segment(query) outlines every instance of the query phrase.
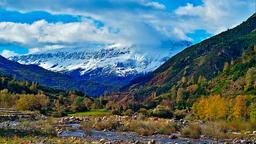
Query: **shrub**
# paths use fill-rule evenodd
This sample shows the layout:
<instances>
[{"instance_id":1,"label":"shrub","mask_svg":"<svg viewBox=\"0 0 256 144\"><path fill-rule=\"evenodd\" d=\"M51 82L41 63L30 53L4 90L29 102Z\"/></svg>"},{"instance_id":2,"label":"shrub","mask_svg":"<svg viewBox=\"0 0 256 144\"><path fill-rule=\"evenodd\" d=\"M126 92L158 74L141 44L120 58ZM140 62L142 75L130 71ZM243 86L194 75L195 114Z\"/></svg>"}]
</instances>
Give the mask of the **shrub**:
<instances>
[{"instance_id":1,"label":"shrub","mask_svg":"<svg viewBox=\"0 0 256 144\"><path fill-rule=\"evenodd\" d=\"M201 129L199 125L195 124L190 124L189 126L182 129L181 132L182 136L184 137L193 138L195 139L200 138L201 133Z\"/></svg>"},{"instance_id":2,"label":"shrub","mask_svg":"<svg viewBox=\"0 0 256 144\"><path fill-rule=\"evenodd\" d=\"M147 109L143 108L140 108L138 112L142 114L147 115L148 111L147 113Z\"/></svg>"},{"instance_id":3,"label":"shrub","mask_svg":"<svg viewBox=\"0 0 256 144\"><path fill-rule=\"evenodd\" d=\"M128 129L129 131L133 131L139 134L140 135L146 136L154 134L170 134L176 131L176 126L175 124L165 120L152 120L147 119L149 120L132 120L128 125Z\"/></svg>"},{"instance_id":4,"label":"shrub","mask_svg":"<svg viewBox=\"0 0 256 144\"><path fill-rule=\"evenodd\" d=\"M164 106L158 105L153 111L152 115L157 117L166 118L171 118L173 114L172 113L168 108Z\"/></svg>"},{"instance_id":5,"label":"shrub","mask_svg":"<svg viewBox=\"0 0 256 144\"><path fill-rule=\"evenodd\" d=\"M187 110L177 110L179 109L175 110L174 115L175 118L178 119L182 119L186 117L188 113L187 114Z\"/></svg>"},{"instance_id":6,"label":"shrub","mask_svg":"<svg viewBox=\"0 0 256 144\"><path fill-rule=\"evenodd\" d=\"M123 111L123 115L131 116L133 113L132 109L129 109L124 112Z\"/></svg>"},{"instance_id":7,"label":"shrub","mask_svg":"<svg viewBox=\"0 0 256 144\"><path fill-rule=\"evenodd\" d=\"M88 134L90 135L92 133L92 129L94 125L93 121L83 121L82 123L81 121L81 126L84 131Z\"/></svg>"},{"instance_id":8,"label":"shrub","mask_svg":"<svg viewBox=\"0 0 256 144\"><path fill-rule=\"evenodd\" d=\"M225 133L227 133L227 129L226 126L221 123L213 122L209 123L207 123L203 125L201 125L201 130L202 134L208 137L213 138L219 139L222 138L226 138L227 134Z\"/></svg>"},{"instance_id":9,"label":"shrub","mask_svg":"<svg viewBox=\"0 0 256 144\"><path fill-rule=\"evenodd\" d=\"M95 129L98 130L116 130L121 127L120 123L114 119L112 118L108 118L110 119L96 121L95 125Z\"/></svg>"}]
</instances>

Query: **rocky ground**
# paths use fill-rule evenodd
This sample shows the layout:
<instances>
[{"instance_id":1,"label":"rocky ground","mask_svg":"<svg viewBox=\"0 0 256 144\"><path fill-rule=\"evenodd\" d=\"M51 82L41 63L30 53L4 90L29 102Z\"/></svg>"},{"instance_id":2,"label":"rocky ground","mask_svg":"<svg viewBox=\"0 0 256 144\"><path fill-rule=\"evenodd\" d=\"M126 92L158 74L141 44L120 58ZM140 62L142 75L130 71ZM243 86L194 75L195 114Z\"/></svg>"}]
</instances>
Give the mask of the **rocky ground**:
<instances>
[{"instance_id":1,"label":"rocky ground","mask_svg":"<svg viewBox=\"0 0 256 144\"><path fill-rule=\"evenodd\" d=\"M230 132L233 137L220 140L206 136L201 133L198 138L185 138L181 130L184 128L188 127L193 123L200 125L205 125L205 123L201 121L192 121L194 122L183 120L166 119L156 118L148 118L140 115L128 116L106 116L94 117L90 116L78 117L72 117L54 118L48 117L35 113L25 112L21 112L13 110L0 109L0 143L5 142L15 143L15 140L20 141L26 141L27 140L32 143L51 143L58 142L81 143L85 143L126 144L137 144L144 143L148 144L161 143L215 143L223 143L227 142L232 143L256 143L256 131L234 132Z\"/></svg>"}]
</instances>

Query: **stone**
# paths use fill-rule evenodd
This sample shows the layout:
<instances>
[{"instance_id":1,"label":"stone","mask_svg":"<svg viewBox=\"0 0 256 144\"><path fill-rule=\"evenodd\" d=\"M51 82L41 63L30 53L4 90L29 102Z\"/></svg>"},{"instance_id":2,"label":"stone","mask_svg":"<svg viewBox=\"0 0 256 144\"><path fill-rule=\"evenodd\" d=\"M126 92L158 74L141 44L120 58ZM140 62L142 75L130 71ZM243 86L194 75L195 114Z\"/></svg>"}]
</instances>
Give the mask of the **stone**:
<instances>
[{"instance_id":1,"label":"stone","mask_svg":"<svg viewBox=\"0 0 256 144\"><path fill-rule=\"evenodd\" d=\"M178 137L176 135L172 134L172 135L168 137L171 139L177 139Z\"/></svg>"},{"instance_id":2,"label":"stone","mask_svg":"<svg viewBox=\"0 0 256 144\"><path fill-rule=\"evenodd\" d=\"M98 142L103 143L105 142L105 139L99 139L101 140Z\"/></svg>"},{"instance_id":3,"label":"stone","mask_svg":"<svg viewBox=\"0 0 256 144\"><path fill-rule=\"evenodd\" d=\"M156 141L154 140L150 140L152 141L148 141L148 144L156 144Z\"/></svg>"}]
</instances>

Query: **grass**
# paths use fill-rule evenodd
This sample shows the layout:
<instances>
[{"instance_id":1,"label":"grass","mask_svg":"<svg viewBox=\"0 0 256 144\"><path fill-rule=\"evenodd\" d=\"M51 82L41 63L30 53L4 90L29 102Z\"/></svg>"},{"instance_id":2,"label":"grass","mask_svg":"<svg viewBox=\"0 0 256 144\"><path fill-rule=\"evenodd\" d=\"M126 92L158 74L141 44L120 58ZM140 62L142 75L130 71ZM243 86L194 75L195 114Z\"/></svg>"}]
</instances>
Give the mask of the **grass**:
<instances>
[{"instance_id":1,"label":"grass","mask_svg":"<svg viewBox=\"0 0 256 144\"><path fill-rule=\"evenodd\" d=\"M204 123L192 123L185 127L181 129L181 133L183 137L194 138L199 138L201 134L209 138L214 139L220 140L221 139L232 139L237 138L256 139L256 135L250 135L256 128L256 123L251 122L247 121L232 121L230 122L222 121L209 122L211 121ZM231 132L236 132L241 134L234 134Z\"/></svg>"},{"instance_id":2,"label":"grass","mask_svg":"<svg viewBox=\"0 0 256 144\"><path fill-rule=\"evenodd\" d=\"M140 118L134 119L131 117L127 117L110 116L103 118L95 117L90 119L90 121L82 122L81 124L82 128L86 131L89 131L94 128L95 129L100 131L101 130L119 131L124 132L134 132L138 134L143 136L147 136L155 134L171 134L176 131L176 127L175 123L171 122L168 120L164 119L160 119L156 120L151 118Z\"/></svg>"},{"instance_id":3,"label":"grass","mask_svg":"<svg viewBox=\"0 0 256 144\"><path fill-rule=\"evenodd\" d=\"M79 112L67 115L70 116L107 116L111 115L111 112L107 111L109 110L102 109L94 109L96 110L92 110L84 112Z\"/></svg>"},{"instance_id":4,"label":"grass","mask_svg":"<svg viewBox=\"0 0 256 144\"><path fill-rule=\"evenodd\" d=\"M182 129L181 130L181 134L184 138L185 137L196 139L200 138L201 133L201 129L199 125L194 124L190 124L190 125Z\"/></svg>"},{"instance_id":5,"label":"grass","mask_svg":"<svg viewBox=\"0 0 256 144\"><path fill-rule=\"evenodd\" d=\"M26 136L24 137L14 136L12 137L0 137L0 143L9 144L25 144L36 143L40 143L61 144L70 144L68 143L77 144L89 144L94 143L86 140L87 139L73 138L67 138L49 137L40 137Z\"/></svg>"}]
</instances>

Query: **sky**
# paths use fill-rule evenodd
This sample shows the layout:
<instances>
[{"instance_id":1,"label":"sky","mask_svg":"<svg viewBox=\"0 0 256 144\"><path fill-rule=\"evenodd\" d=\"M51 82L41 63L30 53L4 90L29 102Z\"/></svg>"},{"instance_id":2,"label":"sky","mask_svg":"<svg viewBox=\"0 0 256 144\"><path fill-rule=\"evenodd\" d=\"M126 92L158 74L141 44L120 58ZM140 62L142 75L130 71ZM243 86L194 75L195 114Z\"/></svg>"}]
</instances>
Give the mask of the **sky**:
<instances>
[{"instance_id":1,"label":"sky","mask_svg":"<svg viewBox=\"0 0 256 144\"><path fill-rule=\"evenodd\" d=\"M0 54L6 57L17 55L33 53L63 48L71 46L76 47L80 47L88 43L111 44L120 44L125 46L136 45L141 49L146 51L148 47L158 49L165 41L189 41L195 44L203 40L239 24L244 21L254 13L255 9L255 0L0 0Z\"/></svg>"}]
</instances>

